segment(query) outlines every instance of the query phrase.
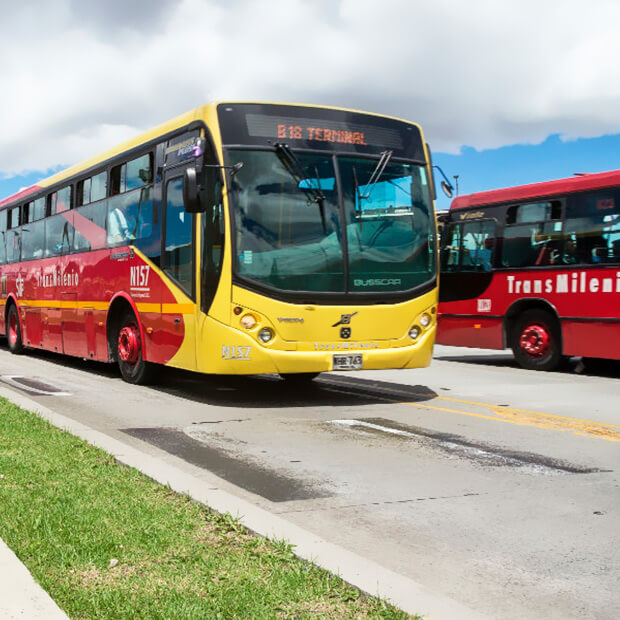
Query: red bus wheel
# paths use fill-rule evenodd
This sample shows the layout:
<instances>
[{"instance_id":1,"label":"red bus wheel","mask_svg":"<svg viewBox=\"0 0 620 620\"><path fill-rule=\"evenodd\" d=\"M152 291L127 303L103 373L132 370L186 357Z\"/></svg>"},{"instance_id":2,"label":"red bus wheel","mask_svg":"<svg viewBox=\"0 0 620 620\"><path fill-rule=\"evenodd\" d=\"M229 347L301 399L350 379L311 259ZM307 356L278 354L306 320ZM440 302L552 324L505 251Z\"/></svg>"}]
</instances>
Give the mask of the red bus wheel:
<instances>
[{"instance_id":1,"label":"red bus wheel","mask_svg":"<svg viewBox=\"0 0 620 620\"><path fill-rule=\"evenodd\" d=\"M523 368L548 371L557 368L561 360L561 333L559 323L550 313L540 310L528 310L517 318L512 331L510 344L516 360Z\"/></svg>"},{"instance_id":2,"label":"red bus wheel","mask_svg":"<svg viewBox=\"0 0 620 620\"><path fill-rule=\"evenodd\" d=\"M145 384L150 382L153 378L153 370L152 365L148 364L143 358L143 352L139 326L133 313L127 313L121 322L116 339L117 345L117 356L119 368L123 379L129 383L136 384Z\"/></svg>"},{"instance_id":3,"label":"red bus wheel","mask_svg":"<svg viewBox=\"0 0 620 620\"><path fill-rule=\"evenodd\" d=\"M21 329L17 309L15 305L11 304L7 317L6 330L8 345L10 351L14 354L21 354L24 349L21 332Z\"/></svg>"}]
</instances>

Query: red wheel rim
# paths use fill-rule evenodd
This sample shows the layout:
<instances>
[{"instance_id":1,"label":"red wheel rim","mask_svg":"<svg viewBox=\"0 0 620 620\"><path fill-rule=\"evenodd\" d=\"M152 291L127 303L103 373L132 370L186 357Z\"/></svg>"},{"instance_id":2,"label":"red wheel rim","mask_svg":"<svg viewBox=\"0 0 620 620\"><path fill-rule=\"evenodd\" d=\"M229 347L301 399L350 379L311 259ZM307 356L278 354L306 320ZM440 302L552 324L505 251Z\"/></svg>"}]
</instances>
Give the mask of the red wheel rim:
<instances>
[{"instance_id":1,"label":"red wheel rim","mask_svg":"<svg viewBox=\"0 0 620 620\"><path fill-rule=\"evenodd\" d=\"M529 356L536 358L542 358L549 352L552 342L552 337L546 326L538 324L533 324L525 327L522 332L520 338L520 346Z\"/></svg>"},{"instance_id":2,"label":"red wheel rim","mask_svg":"<svg viewBox=\"0 0 620 620\"><path fill-rule=\"evenodd\" d=\"M16 344L18 336L18 330L17 317L15 312L11 312L9 318L9 341L12 346Z\"/></svg>"},{"instance_id":3,"label":"red wheel rim","mask_svg":"<svg viewBox=\"0 0 620 620\"><path fill-rule=\"evenodd\" d=\"M118 341L118 350L119 358L124 362L131 364L137 363L140 353L140 336L139 331L136 325L127 325L120 330Z\"/></svg>"}]
</instances>

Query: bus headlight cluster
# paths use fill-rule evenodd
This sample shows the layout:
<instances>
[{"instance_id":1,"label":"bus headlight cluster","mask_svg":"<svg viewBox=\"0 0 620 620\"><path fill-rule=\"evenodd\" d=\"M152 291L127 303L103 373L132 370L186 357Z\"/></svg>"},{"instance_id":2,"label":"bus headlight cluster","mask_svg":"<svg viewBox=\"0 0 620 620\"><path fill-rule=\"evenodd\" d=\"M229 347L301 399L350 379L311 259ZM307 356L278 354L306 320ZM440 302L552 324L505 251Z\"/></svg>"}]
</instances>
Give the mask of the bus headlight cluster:
<instances>
[{"instance_id":1,"label":"bus headlight cluster","mask_svg":"<svg viewBox=\"0 0 620 620\"><path fill-rule=\"evenodd\" d=\"M257 323L257 322L256 318L251 314L245 314L240 320L241 326L248 330L249 330L255 327Z\"/></svg>"},{"instance_id":2,"label":"bus headlight cluster","mask_svg":"<svg viewBox=\"0 0 620 620\"><path fill-rule=\"evenodd\" d=\"M414 326L410 328L409 332L409 336L412 340L416 340L419 336L421 332L421 330L418 326Z\"/></svg>"},{"instance_id":3,"label":"bus headlight cluster","mask_svg":"<svg viewBox=\"0 0 620 620\"><path fill-rule=\"evenodd\" d=\"M274 335L273 331L269 328L266 327L261 329L258 333L258 337L261 342L266 343L270 341L273 337Z\"/></svg>"},{"instance_id":4,"label":"bus headlight cluster","mask_svg":"<svg viewBox=\"0 0 620 620\"><path fill-rule=\"evenodd\" d=\"M431 314L425 312L419 317L418 321L419 325L415 325L411 327L408 333L409 337L413 340L416 340L421 335L422 331L426 329L431 325L433 320ZM432 308L431 312L434 313L436 309Z\"/></svg>"}]
</instances>

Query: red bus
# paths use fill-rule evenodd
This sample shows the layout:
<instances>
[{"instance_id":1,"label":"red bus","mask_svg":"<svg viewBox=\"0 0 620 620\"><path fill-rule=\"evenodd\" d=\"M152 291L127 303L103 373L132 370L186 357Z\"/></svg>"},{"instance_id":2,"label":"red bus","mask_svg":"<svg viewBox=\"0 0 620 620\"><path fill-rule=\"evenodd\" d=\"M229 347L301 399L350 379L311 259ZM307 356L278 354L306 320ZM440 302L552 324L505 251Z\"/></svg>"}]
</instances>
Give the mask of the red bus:
<instances>
[{"instance_id":1,"label":"red bus","mask_svg":"<svg viewBox=\"0 0 620 620\"><path fill-rule=\"evenodd\" d=\"M438 344L495 349L512 348L517 361L524 369L553 370L567 355L620 360L620 188L619 170L472 194L455 198L447 215L441 218L442 244Z\"/></svg>"}]
</instances>

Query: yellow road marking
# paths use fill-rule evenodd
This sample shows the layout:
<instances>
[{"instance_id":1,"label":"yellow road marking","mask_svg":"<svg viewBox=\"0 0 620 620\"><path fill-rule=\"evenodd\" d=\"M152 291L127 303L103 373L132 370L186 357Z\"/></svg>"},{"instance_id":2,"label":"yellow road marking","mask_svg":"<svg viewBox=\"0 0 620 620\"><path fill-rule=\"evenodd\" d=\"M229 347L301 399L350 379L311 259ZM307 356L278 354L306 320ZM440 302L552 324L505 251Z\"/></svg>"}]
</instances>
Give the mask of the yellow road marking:
<instances>
[{"instance_id":1,"label":"yellow road marking","mask_svg":"<svg viewBox=\"0 0 620 620\"><path fill-rule=\"evenodd\" d=\"M517 408L507 407L450 397L437 396L430 399L458 403L490 410L488 413L478 413L461 409L450 408L416 402L404 402L386 398L387 401L422 408L452 413L490 420L551 430L570 431L577 435L607 440L607 441L620 442L620 426L564 416ZM411 397L412 396L429 397L429 394L412 392L398 389L388 388L381 386L378 390Z\"/></svg>"}]
</instances>

